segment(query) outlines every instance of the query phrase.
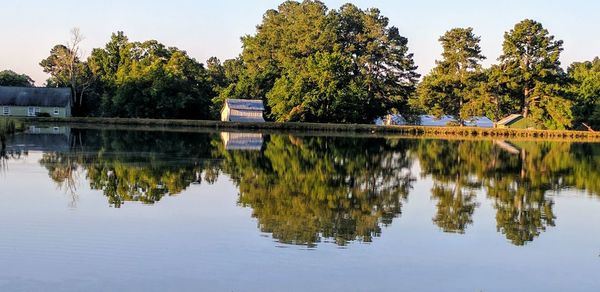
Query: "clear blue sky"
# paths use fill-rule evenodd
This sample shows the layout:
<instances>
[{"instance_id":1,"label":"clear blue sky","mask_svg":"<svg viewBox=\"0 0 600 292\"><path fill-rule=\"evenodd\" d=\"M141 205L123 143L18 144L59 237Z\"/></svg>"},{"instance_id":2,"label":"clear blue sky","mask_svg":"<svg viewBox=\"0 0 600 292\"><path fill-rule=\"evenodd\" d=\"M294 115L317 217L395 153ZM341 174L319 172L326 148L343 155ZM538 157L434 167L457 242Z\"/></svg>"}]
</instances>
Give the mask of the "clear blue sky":
<instances>
[{"instance_id":1,"label":"clear blue sky","mask_svg":"<svg viewBox=\"0 0 600 292\"><path fill-rule=\"evenodd\" d=\"M274 8L282 1L272 0L240 1L228 0L208 1L186 0L157 1L153 0L106 0L102 1L66 0L41 1L37 0L0 0L0 70L9 69L32 76L38 85L42 85L47 77L38 66L39 61L47 56L51 46L68 40L70 28L79 27L86 38L83 48L89 53L93 47L103 47L113 31L122 30L133 40L156 39L170 46L175 46L188 51L190 55L203 63L210 55L223 59L235 57L241 52L240 36L253 33L263 14L267 9ZM326 0L328 8L336 8L349 1L362 8L377 7L390 19L391 24L398 27L403 35L409 38L409 45L421 73L428 73L441 51L437 38L451 27L474 27L477 34L481 36L483 52L488 58L486 65L494 62L500 53L503 33L513 27L515 23L525 18L530 18L540 21L558 38L565 41L565 51L562 58L563 66L575 61L588 60L600 54L600 19L597 15L600 10L600 2L591 0L451 0L356 0L352 1Z\"/></svg>"}]
</instances>

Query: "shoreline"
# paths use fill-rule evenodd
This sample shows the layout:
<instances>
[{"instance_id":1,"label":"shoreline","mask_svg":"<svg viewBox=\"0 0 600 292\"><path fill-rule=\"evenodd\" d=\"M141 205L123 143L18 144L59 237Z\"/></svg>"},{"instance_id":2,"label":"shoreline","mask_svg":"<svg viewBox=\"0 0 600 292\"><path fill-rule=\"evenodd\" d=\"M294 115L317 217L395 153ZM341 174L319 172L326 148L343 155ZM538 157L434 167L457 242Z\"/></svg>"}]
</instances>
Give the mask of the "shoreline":
<instances>
[{"instance_id":1,"label":"shoreline","mask_svg":"<svg viewBox=\"0 0 600 292\"><path fill-rule=\"evenodd\" d=\"M381 126L366 124L337 124L315 123L277 123L273 122L257 123L242 123L202 120L137 119L117 118L70 117L72 118L13 118L29 124L34 123L46 124L95 125L120 126L143 126L155 128L208 129L219 131L265 130L270 131L302 131L324 133L338 133L378 135L397 135L409 137L454 138L495 138L500 139L523 138L530 138L536 140L556 140L600 142L600 132L560 130L539 130L455 127L400 126Z\"/></svg>"}]
</instances>

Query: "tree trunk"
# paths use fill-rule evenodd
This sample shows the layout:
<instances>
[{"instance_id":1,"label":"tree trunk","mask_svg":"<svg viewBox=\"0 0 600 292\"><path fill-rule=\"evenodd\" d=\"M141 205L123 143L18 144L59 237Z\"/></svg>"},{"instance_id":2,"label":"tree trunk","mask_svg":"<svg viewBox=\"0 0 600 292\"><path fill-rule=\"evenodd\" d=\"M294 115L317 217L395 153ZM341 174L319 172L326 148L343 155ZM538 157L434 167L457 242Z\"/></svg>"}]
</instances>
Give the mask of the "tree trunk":
<instances>
[{"instance_id":1,"label":"tree trunk","mask_svg":"<svg viewBox=\"0 0 600 292\"><path fill-rule=\"evenodd\" d=\"M525 88L524 94L523 109L522 115L526 118L528 117L529 113L530 94L530 90L529 88Z\"/></svg>"}]
</instances>

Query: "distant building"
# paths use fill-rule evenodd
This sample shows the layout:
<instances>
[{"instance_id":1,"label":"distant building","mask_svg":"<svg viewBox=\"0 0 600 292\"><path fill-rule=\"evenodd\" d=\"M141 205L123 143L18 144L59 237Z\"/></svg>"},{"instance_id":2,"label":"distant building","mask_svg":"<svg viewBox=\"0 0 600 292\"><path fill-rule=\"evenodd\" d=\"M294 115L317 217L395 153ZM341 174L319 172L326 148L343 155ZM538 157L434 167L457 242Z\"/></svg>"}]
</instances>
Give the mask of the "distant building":
<instances>
[{"instance_id":1,"label":"distant building","mask_svg":"<svg viewBox=\"0 0 600 292\"><path fill-rule=\"evenodd\" d=\"M490 119L486 117L472 117L464 121L466 127L488 128L494 128L494 122Z\"/></svg>"},{"instance_id":2,"label":"distant building","mask_svg":"<svg viewBox=\"0 0 600 292\"><path fill-rule=\"evenodd\" d=\"M30 117L34 117L40 114L47 114L53 117L71 117L71 89L67 88L48 88L26 87L6 87L0 86L0 116Z\"/></svg>"},{"instance_id":3,"label":"distant building","mask_svg":"<svg viewBox=\"0 0 600 292\"><path fill-rule=\"evenodd\" d=\"M443 127L447 126L450 124L456 124L459 122L452 116L445 115L438 118L432 115L422 115L420 116L419 117L421 126Z\"/></svg>"},{"instance_id":4,"label":"distant building","mask_svg":"<svg viewBox=\"0 0 600 292\"><path fill-rule=\"evenodd\" d=\"M523 115L519 114L513 114L511 115L506 117L497 122L496 125L497 128L506 128L527 129L533 129L537 128L537 125L528 118L525 118Z\"/></svg>"},{"instance_id":5,"label":"distant building","mask_svg":"<svg viewBox=\"0 0 600 292\"><path fill-rule=\"evenodd\" d=\"M222 132L221 136L226 150L261 150L263 145L263 138L262 134L258 133L240 133Z\"/></svg>"},{"instance_id":6,"label":"distant building","mask_svg":"<svg viewBox=\"0 0 600 292\"><path fill-rule=\"evenodd\" d=\"M262 100L252 100L230 99L226 99L223 108L221 111L221 121L238 122L265 122L263 115L265 109Z\"/></svg>"},{"instance_id":7,"label":"distant building","mask_svg":"<svg viewBox=\"0 0 600 292\"><path fill-rule=\"evenodd\" d=\"M442 127L447 126L453 124L458 124L458 120L451 116L446 115L439 118L432 115L419 115L416 123L417 125L435 127ZM489 118L485 117L472 117L464 120L464 125L468 127L489 128L494 128L494 123ZM398 114L388 115L382 118L377 119L375 123L382 126L387 125L407 125L409 124L406 119L402 116Z\"/></svg>"}]
</instances>

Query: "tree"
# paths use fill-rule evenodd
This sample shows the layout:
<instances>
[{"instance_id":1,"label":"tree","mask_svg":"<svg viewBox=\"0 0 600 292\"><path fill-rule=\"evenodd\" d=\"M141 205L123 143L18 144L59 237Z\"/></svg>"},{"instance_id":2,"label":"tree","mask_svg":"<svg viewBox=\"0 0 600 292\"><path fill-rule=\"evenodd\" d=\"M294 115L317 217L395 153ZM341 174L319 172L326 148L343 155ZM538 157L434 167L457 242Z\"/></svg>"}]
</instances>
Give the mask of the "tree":
<instances>
[{"instance_id":1,"label":"tree","mask_svg":"<svg viewBox=\"0 0 600 292\"><path fill-rule=\"evenodd\" d=\"M93 77L86 62L81 61L83 56L80 46L84 38L79 29L75 28L71 30L71 40L65 44L58 45L54 46L50 53L49 57L41 61L40 64L45 72L51 75L47 82L47 87L70 87L73 93L72 98L72 104L75 114L80 114L87 91L93 83Z\"/></svg>"},{"instance_id":2,"label":"tree","mask_svg":"<svg viewBox=\"0 0 600 292\"><path fill-rule=\"evenodd\" d=\"M25 87L34 87L34 82L28 75L15 73L14 71L9 70L0 71L0 86L4 86Z\"/></svg>"},{"instance_id":3,"label":"tree","mask_svg":"<svg viewBox=\"0 0 600 292\"><path fill-rule=\"evenodd\" d=\"M566 128L571 126L572 115L571 110L572 103L565 97L565 93L562 89L565 81L564 73L560 66L559 58L563 48L563 42L554 38L540 23L532 20L526 19L517 24L511 31L505 33L503 47L503 53L500 57L501 67L506 77L508 86L513 93L519 104L519 110L523 115L536 121L547 128Z\"/></svg>"},{"instance_id":4,"label":"tree","mask_svg":"<svg viewBox=\"0 0 600 292\"><path fill-rule=\"evenodd\" d=\"M360 89L361 84L357 84L347 73L352 68L351 60L338 53L318 53L308 58L304 66L295 70L289 70L280 78L276 82L273 88L267 95L272 112L277 115L279 121L308 121L331 122L354 122L364 120L364 113L356 105L367 101L365 92Z\"/></svg>"},{"instance_id":5,"label":"tree","mask_svg":"<svg viewBox=\"0 0 600 292\"><path fill-rule=\"evenodd\" d=\"M413 95L419 76L415 71L418 67L414 64L413 55L408 50L408 39L400 35L398 28L393 26L389 26L389 19L381 15L380 11L375 8L363 10L351 4L346 4L337 11L333 11L330 15L336 27L337 41L343 52L351 60L353 69L350 73L354 82L362 87L364 99L358 101L359 109L366 112L361 122L371 122L374 118L379 117L392 111L403 113L408 112L408 98Z\"/></svg>"},{"instance_id":6,"label":"tree","mask_svg":"<svg viewBox=\"0 0 600 292\"><path fill-rule=\"evenodd\" d=\"M486 114L485 107L489 101L479 97L485 97L484 95L472 93L479 88L482 79L482 72L481 61L485 59L479 46L480 38L475 35L472 28L454 28L443 35L439 40L443 47L442 60L436 62L436 66L429 75L425 76L418 88L418 99L417 104L426 112L435 116L450 115L462 120L474 114L482 115Z\"/></svg>"},{"instance_id":7,"label":"tree","mask_svg":"<svg viewBox=\"0 0 600 292\"><path fill-rule=\"evenodd\" d=\"M211 99L214 94L212 81L203 65L190 57L186 52L173 47L168 47L154 40L142 42L130 42L123 32L119 32L112 35L111 39L103 49L94 49L88 61L91 73L97 81L94 88L100 100L100 115L106 116L152 118L208 119L210 115L210 109Z\"/></svg>"},{"instance_id":8,"label":"tree","mask_svg":"<svg viewBox=\"0 0 600 292\"><path fill-rule=\"evenodd\" d=\"M578 124L585 123L595 129L600 129L600 58L596 57L593 61L579 62L571 64L567 70L571 84L570 89L575 104L574 109L575 122Z\"/></svg>"},{"instance_id":9,"label":"tree","mask_svg":"<svg viewBox=\"0 0 600 292\"><path fill-rule=\"evenodd\" d=\"M212 94L211 115L213 119L218 119L220 115L219 114L222 108L223 103L223 99L218 98L220 95L229 84L231 83L228 79L227 75L226 68L217 57L212 57L207 60L206 64L207 68L206 69L208 77L208 81L212 90Z\"/></svg>"},{"instance_id":10,"label":"tree","mask_svg":"<svg viewBox=\"0 0 600 292\"><path fill-rule=\"evenodd\" d=\"M243 46L241 72L233 83L219 95L221 99L230 97L266 99L270 118L279 121L343 122L369 122L393 109L404 110L406 102L413 91L418 77L412 57L408 52L407 39L400 35L397 28L389 26L389 22L377 9L361 10L349 3L338 10L330 10L320 1L286 1L275 10L268 10L254 35L242 38ZM311 69L312 77L304 73ZM333 64L332 60L338 60L340 64Z\"/></svg>"},{"instance_id":11,"label":"tree","mask_svg":"<svg viewBox=\"0 0 600 292\"><path fill-rule=\"evenodd\" d=\"M223 159L222 168L239 188L239 203L245 207L250 207L261 231L271 233L276 240L283 243L313 246L323 239L330 239L340 246L355 240L369 242L382 234L382 226L388 226L400 215L403 204L414 180L410 168L412 161L404 148L412 143L404 141L391 147L384 139L369 140L323 137L297 137L281 135L273 135L260 152L238 151L225 151L221 145L217 157Z\"/></svg>"}]
</instances>

